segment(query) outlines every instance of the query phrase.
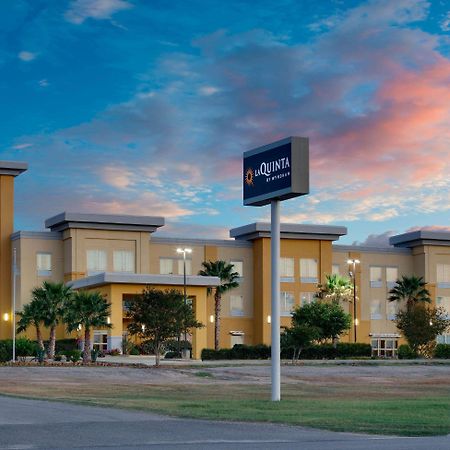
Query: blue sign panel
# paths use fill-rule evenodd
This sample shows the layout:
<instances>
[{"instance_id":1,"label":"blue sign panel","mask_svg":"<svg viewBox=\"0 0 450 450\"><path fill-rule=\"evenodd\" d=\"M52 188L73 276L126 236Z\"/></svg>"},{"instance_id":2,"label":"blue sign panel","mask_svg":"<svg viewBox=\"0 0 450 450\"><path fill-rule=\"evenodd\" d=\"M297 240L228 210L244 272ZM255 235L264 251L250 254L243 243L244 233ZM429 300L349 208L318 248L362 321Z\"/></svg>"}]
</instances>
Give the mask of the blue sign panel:
<instances>
[{"instance_id":1,"label":"blue sign panel","mask_svg":"<svg viewBox=\"0 0 450 450\"><path fill-rule=\"evenodd\" d=\"M243 183L244 205L262 206L276 199L282 200L309 193L309 144L307 138L291 137L244 153L243 176Z\"/></svg>"}]
</instances>

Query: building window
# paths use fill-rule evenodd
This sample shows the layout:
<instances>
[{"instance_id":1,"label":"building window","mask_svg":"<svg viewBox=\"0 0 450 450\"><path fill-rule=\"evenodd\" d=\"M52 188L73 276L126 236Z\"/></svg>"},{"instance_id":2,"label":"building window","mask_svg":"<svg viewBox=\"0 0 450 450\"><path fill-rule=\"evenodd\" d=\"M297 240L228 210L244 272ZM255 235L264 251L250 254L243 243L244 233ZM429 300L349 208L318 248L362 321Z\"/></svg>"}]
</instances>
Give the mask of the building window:
<instances>
[{"instance_id":1,"label":"building window","mask_svg":"<svg viewBox=\"0 0 450 450\"><path fill-rule=\"evenodd\" d=\"M230 261L230 264L233 265L233 272L234 272L238 273L239 277L243 277L244 276L243 271L243 262L241 261Z\"/></svg>"},{"instance_id":2,"label":"building window","mask_svg":"<svg viewBox=\"0 0 450 450\"><path fill-rule=\"evenodd\" d=\"M173 273L173 259L171 258L160 258L160 274L168 274L172 275Z\"/></svg>"},{"instance_id":3,"label":"building window","mask_svg":"<svg viewBox=\"0 0 450 450\"><path fill-rule=\"evenodd\" d=\"M122 307L123 313L127 314L130 310L130 308L131 300L123 300L122 303Z\"/></svg>"},{"instance_id":4,"label":"building window","mask_svg":"<svg viewBox=\"0 0 450 450\"><path fill-rule=\"evenodd\" d=\"M281 293L280 291L280 315L283 316L290 316L295 305L294 294L291 292L282 291Z\"/></svg>"},{"instance_id":5,"label":"building window","mask_svg":"<svg viewBox=\"0 0 450 450\"><path fill-rule=\"evenodd\" d=\"M445 335L441 335L437 336L437 343L440 344L450 344L450 334L443 334Z\"/></svg>"},{"instance_id":6,"label":"building window","mask_svg":"<svg viewBox=\"0 0 450 450\"><path fill-rule=\"evenodd\" d=\"M387 288L390 289L394 287L398 279L398 268L396 267L386 267L386 280Z\"/></svg>"},{"instance_id":7,"label":"building window","mask_svg":"<svg viewBox=\"0 0 450 450\"><path fill-rule=\"evenodd\" d=\"M186 275L191 275L192 273L192 261L191 259L187 259L185 260L186 264ZM184 275L184 261L183 259L179 259L178 262L178 274L183 275Z\"/></svg>"},{"instance_id":8,"label":"building window","mask_svg":"<svg viewBox=\"0 0 450 450\"><path fill-rule=\"evenodd\" d=\"M244 338L245 334L242 332L230 332L230 340L231 348L235 345L240 345L244 344Z\"/></svg>"},{"instance_id":9,"label":"building window","mask_svg":"<svg viewBox=\"0 0 450 450\"><path fill-rule=\"evenodd\" d=\"M382 286L382 268L373 266L371 267L370 268L370 287L375 288L383 287Z\"/></svg>"},{"instance_id":10,"label":"building window","mask_svg":"<svg viewBox=\"0 0 450 450\"><path fill-rule=\"evenodd\" d=\"M127 251L121 250L119 251L114 251L113 256L113 266L115 272L120 272L135 273L135 259L133 251Z\"/></svg>"},{"instance_id":11,"label":"building window","mask_svg":"<svg viewBox=\"0 0 450 450\"><path fill-rule=\"evenodd\" d=\"M280 281L285 282L294 282L294 258L286 258L282 257L281 259L280 257Z\"/></svg>"},{"instance_id":12,"label":"building window","mask_svg":"<svg viewBox=\"0 0 450 450\"><path fill-rule=\"evenodd\" d=\"M88 275L93 275L99 273L106 272L107 268L107 255L105 250L87 250L87 267Z\"/></svg>"},{"instance_id":13,"label":"building window","mask_svg":"<svg viewBox=\"0 0 450 450\"><path fill-rule=\"evenodd\" d=\"M103 352L107 350L108 337L108 333L106 331L98 330L94 330L93 335L93 348L96 350L102 351Z\"/></svg>"},{"instance_id":14,"label":"building window","mask_svg":"<svg viewBox=\"0 0 450 450\"><path fill-rule=\"evenodd\" d=\"M437 264L437 287L440 288L450 288L450 264Z\"/></svg>"},{"instance_id":15,"label":"building window","mask_svg":"<svg viewBox=\"0 0 450 450\"><path fill-rule=\"evenodd\" d=\"M52 255L49 253L37 253L37 272L38 276L51 276L52 272Z\"/></svg>"},{"instance_id":16,"label":"building window","mask_svg":"<svg viewBox=\"0 0 450 450\"><path fill-rule=\"evenodd\" d=\"M398 306L396 301L390 302L391 301L387 301L386 307L387 311L387 316L388 320L395 320L397 313L397 306Z\"/></svg>"},{"instance_id":17,"label":"building window","mask_svg":"<svg viewBox=\"0 0 450 450\"><path fill-rule=\"evenodd\" d=\"M304 306L313 302L315 298L314 295L316 294L313 292L301 292L300 295L300 305L303 306Z\"/></svg>"},{"instance_id":18,"label":"building window","mask_svg":"<svg viewBox=\"0 0 450 450\"><path fill-rule=\"evenodd\" d=\"M233 316L242 316L244 315L244 311L243 296L235 295L231 295L230 298L230 315Z\"/></svg>"},{"instance_id":19,"label":"building window","mask_svg":"<svg viewBox=\"0 0 450 450\"><path fill-rule=\"evenodd\" d=\"M372 356L383 357L391 358L397 356L398 342L398 338L372 338L371 342L372 350Z\"/></svg>"},{"instance_id":20,"label":"building window","mask_svg":"<svg viewBox=\"0 0 450 450\"><path fill-rule=\"evenodd\" d=\"M371 302L370 311L371 309L371 314L370 316L371 320L378 320L382 318L381 304L381 300L376 299L372 299Z\"/></svg>"},{"instance_id":21,"label":"building window","mask_svg":"<svg viewBox=\"0 0 450 450\"><path fill-rule=\"evenodd\" d=\"M447 317L449 317L450 315L450 297L448 297L438 296L436 299L436 305L437 307L441 307L445 309L447 313Z\"/></svg>"},{"instance_id":22,"label":"building window","mask_svg":"<svg viewBox=\"0 0 450 450\"><path fill-rule=\"evenodd\" d=\"M318 263L316 259L305 259L301 258L300 261L300 277L302 283L318 283Z\"/></svg>"},{"instance_id":23,"label":"building window","mask_svg":"<svg viewBox=\"0 0 450 450\"><path fill-rule=\"evenodd\" d=\"M340 268L339 264L332 264L332 274L335 275L340 275Z\"/></svg>"}]
</instances>

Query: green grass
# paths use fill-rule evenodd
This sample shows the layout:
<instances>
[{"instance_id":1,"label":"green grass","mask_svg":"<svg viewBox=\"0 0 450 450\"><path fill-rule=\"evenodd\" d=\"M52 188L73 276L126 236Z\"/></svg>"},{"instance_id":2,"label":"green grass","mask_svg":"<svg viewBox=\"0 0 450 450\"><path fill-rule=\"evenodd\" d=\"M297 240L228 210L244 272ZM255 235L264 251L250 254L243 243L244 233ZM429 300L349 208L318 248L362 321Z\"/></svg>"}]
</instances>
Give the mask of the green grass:
<instances>
[{"instance_id":1,"label":"green grass","mask_svg":"<svg viewBox=\"0 0 450 450\"><path fill-rule=\"evenodd\" d=\"M420 436L443 435L450 433L450 392L448 379L413 381L398 379L380 383L356 377L351 380L329 378L320 380L308 379L282 386L282 402L270 402L270 387L264 384L252 383L247 384L227 383L213 376L207 371L192 370L191 376L197 382L178 384L156 384L121 382L111 383L94 377L74 379L57 378L52 372L52 381L45 382L41 379L31 379L27 383L11 381L6 384L0 384L0 393L85 404L156 412L176 416L208 419L282 423L339 431L408 436Z\"/></svg>"}]
</instances>

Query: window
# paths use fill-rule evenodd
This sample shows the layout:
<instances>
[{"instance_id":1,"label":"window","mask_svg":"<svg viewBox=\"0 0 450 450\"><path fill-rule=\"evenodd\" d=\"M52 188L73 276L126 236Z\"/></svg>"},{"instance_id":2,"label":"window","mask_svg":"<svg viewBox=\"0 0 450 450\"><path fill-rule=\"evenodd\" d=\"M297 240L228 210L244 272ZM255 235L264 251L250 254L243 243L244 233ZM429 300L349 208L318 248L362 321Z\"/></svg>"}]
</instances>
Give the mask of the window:
<instances>
[{"instance_id":1,"label":"window","mask_svg":"<svg viewBox=\"0 0 450 450\"><path fill-rule=\"evenodd\" d=\"M441 335L437 336L437 343L440 344L450 344L450 334L443 334L445 335Z\"/></svg>"},{"instance_id":2,"label":"window","mask_svg":"<svg viewBox=\"0 0 450 450\"><path fill-rule=\"evenodd\" d=\"M386 267L386 283L388 288L390 289L394 287L398 278L398 268L396 267Z\"/></svg>"},{"instance_id":3,"label":"window","mask_svg":"<svg viewBox=\"0 0 450 450\"><path fill-rule=\"evenodd\" d=\"M398 306L396 301L390 302L391 301L387 301L386 307L387 311L387 316L388 320L395 320L395 317L397 313L397 306Z\"/></svg>"},{"instance_id":4,"label":"window","mask_svg":"<svg viewBox=\"0 0 450 450\"><path fill-rule=\"evenodd\" d=\"M160 274L173 274L173 259L169 258L160 258Z\"/></svg>"},{"instance_id":5,"label":"window","mask_svg":"<svg viewBox=\"0 0 450 450\"><path fill-rule=\"evenodd\" d=\"M93 337L93 348L97 350L103 351L103 352L107 350L108 337L108 333L106 331L102 331L94 330Z\"/></svg>"},{"instance_id":6,"label":"window","mask_svg":"<svg viewBox=\"0 0 450 450\"><path fill-rule=\"evenodd\" d=\"M382 287L382 268L380 267L376 267L372 266L371 268L370 266L370 287L376 288L381 287Z\"/></svg>"},{"instance_id":7,"label":"window","mask_svg":"<svg viewBox=\"0 0 450 450\"><path fill-rule=\"evenodd\" d=\"M304 292L300 293L300 305L303 306L304 306L313 302L315 293L313 292Z\"/></svg>"},{"instance_id":8,"label":"window","mask_svg":"<svg viewBox=\"0 0 450 450\"><path fill-rule=\"evenodd\" d=\"M123 300L122 303L122 309L124 313L128 313L130 309L130 306L131 300Z\"/></svg>"},{"instance_id":9,"label":"window","mask_svg":"<svg viewBox=\"0 0 450 450\"><path fill-rule=\"evenodd\" d=\"M340 268L339 264L332 264L332 274L335 275L340 275Z\"/></svg>"},{"instance_id":10,"label":"window","mask_svg":"<svg viewBox=\"0 0 450 450\"><path fill-rule=\"evenodd\" d=\"M88 275L92 275L97 273L106 272L107 268L107 255L105 250L87 250L87 267Z\"/></svg>"},{"instance_id":11,"label":"window","mask_svg":"<svg viewBox=\"0 0 450 450\"><path fill-rule=\"evenodd\" d=\"M233 316L243 316L244 314L243 296L234 295L230 295L230 315Z\"/></svg>"},{"instance_id":12,"label":"window","mask_svg":"<svg viewBox=\"0 0 450 450\"><path fill-rule=\"evenodd\" d=\"M371 342L372 350L372 356L385 357L391 358L396 356L398 347L398 338L372 338Z\"/></svg>"},{"instance_id":13,"label":"window","mask_svg":"<svg viewBox=\"0 0 450 450\"><path fill-rule=\"evenodd\" d=\"M294 295L292 292L288 292L282 291L280 294L280 315L283 316L290 316L295 304Z\"/></svg>"},{"instance_id":14,"label":"window","mask_svg":"<svg viewBox=\"0 0 450 450\"><path fill-rule=\"evenodd\" d=\"M318 283L318 264L316 259L300 259L300 277L302 283Z\"/></svg>"},{"instance_id":15,"label":"window","mask_svg":"<svg viewBox=\"0 0 450 450\"><path fill-rule=\"evenodd\" d=\"M192 260L190 259L186 259L186 275L191 275L192 273ZM184 275L184 263L183 259L179 259L178 262L178 274L183 275Z\"/></svg>"},{"instance_id":16,"label":"window","mask_svg":"<svg viewBox=\"0 0 450 450\"><path fill-rule=\"evenodd\" d=\"M244 333L242 332L231 332L231 338L230 340L231 348L235 345L239 345L244 344Z\"/></svg>"},{"instance_id":17,"label":"window","mask_svg":"<svg viewBox=\"0 0 450 450\"><path fill-rule=\"evenodd\" d=\"M444 308L447 312L447 316L450 316L450 297L448 297L438 296L436 299L436 306Z\"/></svg>"},{"instance_id":18,"label":"window","mask_svg":"<svg viewBox=\"0 0 450 450\"><path fill-rule=\"evenodd\" d=\"M382 318L381 305L381 301L377 299L372 299L370 309L371 307L371 314L370 316L371 320L378 320Z\"/></svg>"},{"instance_id":19,"label":"window","mask_svg":"<svg viewBox=\"0 0 450 450\"><path fill-rule=\"evenodd\" d=\"M437 264L437 287L442 288L450 288L450 264Z\"/></svg>"},{"instance_id":20,"label":"window","mask_svg":"<svg viewBox=\"0 0 450 450\"><path fill-rule=\"evenodd\" d=\"M282 281L289 282L293 282L294 280L294 258L280 258L280 280Z\"/></svg>"},{"instance_id":21,"label":"window","mask_svg":"<svg viewBox=\"0 0 450 450\"><path fill-rule=\"evenodd\" d=\"M38 276L51 276L52 268L52 255L49 253L37 253L37 272Z\"/></svg>"},{"instance_id":22,"label":"window","mask_svg":"<svg viewBox=\"0 0 450 450\"><path fill-rule=\"evenodd\" d=\"M230 261L230 264L234 266L233 271L238 273L240 278L244 276L243 271L243 262L241 261Z\"/></svg>"},{"instance_id":23,"label":"window","mask_svg":"<svg viewBox=\"0 0 450 450\"><path fill-rule=\"evenodd\" d=\"M135 260L133 251L127 251L121 250L119 251L114 251L113 256L113 266L115 272L122 272L135 273Z\"/></svg>"}]
</instances>

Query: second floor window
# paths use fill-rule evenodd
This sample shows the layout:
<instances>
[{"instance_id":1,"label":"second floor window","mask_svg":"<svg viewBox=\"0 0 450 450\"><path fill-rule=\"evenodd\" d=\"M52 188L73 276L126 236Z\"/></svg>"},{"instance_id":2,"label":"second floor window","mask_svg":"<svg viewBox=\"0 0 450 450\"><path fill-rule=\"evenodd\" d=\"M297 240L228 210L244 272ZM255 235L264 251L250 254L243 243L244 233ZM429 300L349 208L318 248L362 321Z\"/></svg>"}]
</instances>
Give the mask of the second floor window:
<instances>
[{"instance_id":1,"label":"second floor window","mask_svg":"<svg viewBox=\"0 0 450 450\"><path fill-rule=\"evenodd\" d=\"M301 258L300 261L300 277L302 283L318 283L318 264L316 259L305 259Z\"/></svg>"},{"instance_id":2,"label":"second floor window","mask_svg":"<svg viewBox=\"0 0 450 450\"><path fill-rule=\"evenodd\" d=\"M437 264L436 269L437 267L437 278L436 280L438 284L438 287L450 287L450 264Z\"/></svg>"},{"instance_id":3,"label":"second floor window","mask_svg":"<svg viewBox=\"0 0 450 450\"><path fill-rule=\"evenodd\" d=\"M243 277L243 262L241 261L230 261L230 264L233 265L233 272L235 272L239 274L239 277Z\"/></svg>"},{"instance_id":4,"label":"second floor window","mask_svg":"<svg viewBox=\"0 0 450 450\"><path fill-rule=\"evenodd\" d=\"M243 298L242 296L234 295L230 295L230 315L233 316L243 316L244 314L244 309Z\"/></svg>"},{"instance_id":5,"label":"second floor window","mask_svg":"<svg viewBox=\"0 0 450 450\"><path fill-rule=\"evenodd\" d=\"M370 286L374 288L382 287L382 268L380 267L373 266L371 267L370 268Z\"/></svg>"},{"instance_id":6,"label":"second floor window","mask_svg":"<svg viewBox=\"0 0 450 450\"><path fill-rule=\"evenodd\" d=\"M106 272L107 270L107 254L105 250L94 249L96 250L87 250L87 267L88 275L92 275L97 273Z\"/></svg>"},{"instance_id":7,"label":"second floor window","mask_svg":"<svg viewBox=\"0 0 450 450\"><path fill-rule=\"evenodd\" d=\"M192 273L192 260L190 259L186 259L185 264L186 262L186 275L191 275ZM183 259L179 259L178 262L178 274L180 275L184 275L184 263Z\"/></svg>"},{"instance_id":8,"label":"second floor window","mask_svg":"<svg viewBox=\"0 0 450 450\"><path fill-rule=\"evenodd\" d=\"M169 258L160 258L160 274L173 274L173 259Z\"/></svg>"},{"instance_id":9,"label":"second floor window","mask_svg":"<svg viewBox=\"0 0 450 450\"><path fill-rule=\"evenodd\" d=\"M294 259L292 258L286 258L282 257L281 259L280 257L280 277L282 281L294 281Z\"/></svg>"},{"instance_id":10,"label":"second floor window","mask_svg":"<svg viewBox=\"0 0 450 450\"><path fill-rule=\"evenodd\" d=\"M135 262L134 251L117 250L119 251L114 251L113 258L113 266L115 272L119 272L134 273L135 271Z\"/></svg>"},{"instance_id":11,"label":"second floor window","mask_svg":"<svg viewBox=\"0 0 450 450\"><path fill-rule=\"evenodd\" d=\"M396 267L386 267L386 283L388 288L391 289L395 285L398 278L398 268Z\"/></svg>"},{"instance_id":12,"label":"second floor window","mask_svg":"<svg viewBox=\"0 0 450 450\"><path fill-rule=\"evenodd\" d=\"M51 276L52 266L52 255L49 253L43 253L39 252L41 253L37 253L37 258L36 262L37 266L37 272L38 276Z\"/></svg>"}]
</instances>

